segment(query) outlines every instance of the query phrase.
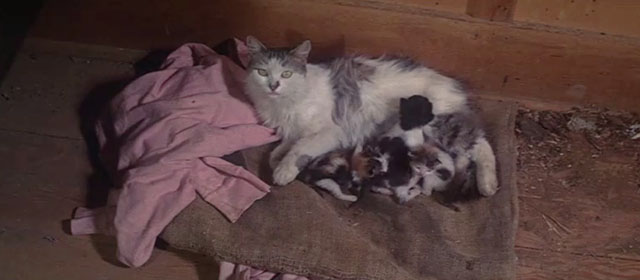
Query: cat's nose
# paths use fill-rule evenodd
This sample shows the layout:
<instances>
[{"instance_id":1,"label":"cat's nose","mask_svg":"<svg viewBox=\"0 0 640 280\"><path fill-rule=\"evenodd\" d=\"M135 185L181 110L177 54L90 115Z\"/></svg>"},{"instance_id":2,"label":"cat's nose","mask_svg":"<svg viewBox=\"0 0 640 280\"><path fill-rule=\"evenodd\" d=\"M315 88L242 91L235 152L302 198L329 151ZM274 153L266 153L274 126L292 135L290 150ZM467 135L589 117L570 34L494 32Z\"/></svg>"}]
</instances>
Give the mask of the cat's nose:
<instances>
[{"instance_id":1,"label":"cat's nose","mask_svg":"<svg viewBox=\"0 0 640 280\"><path fill-rule=\"evenodd\" d=\"M269 88L273 91L275 91L280 85L279 81L274 82L276 83L271 83L269 84Z\"/></svg>"}]
</instances>

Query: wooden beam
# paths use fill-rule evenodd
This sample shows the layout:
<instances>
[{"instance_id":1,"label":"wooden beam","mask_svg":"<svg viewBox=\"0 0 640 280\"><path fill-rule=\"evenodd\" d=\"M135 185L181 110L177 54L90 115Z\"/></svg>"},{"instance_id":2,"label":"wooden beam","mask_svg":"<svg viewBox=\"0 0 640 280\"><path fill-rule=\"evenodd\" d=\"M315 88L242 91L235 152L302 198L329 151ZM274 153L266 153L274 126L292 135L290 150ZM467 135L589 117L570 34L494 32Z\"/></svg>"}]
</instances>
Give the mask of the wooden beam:
<instances>
[{"instance_id":1,"label":"wooden beam","mask_svg":"<svg viewBox=\"0 0 640 280\"><path fill-rule=\"evenodd\" d=\"M326 57L346 52L355 52L371 54L393 53L410 55L447 74L462 80L476 93L506 98L561 102L575 105L595 103L607 106L640 111L640 41L591 33L581 33L515 23L490 22L464 16L456 17L438 14L432 10L396 5L383 5L375 1L326 0L308 1L271 0L233 1L185 0L168 6L149 0L126 1L122 0L88 0L84 1L59 0L46 5L31 35L58 40L102 44L145 49L171 47L190 41L216 43L231 37L243 38L251 33L272 46L297 45L304 38L312 39L313 47L312 55Z\"/></svg>"},{"instance_id":2,"label":"wooden beam","mask_svg":"<svg viewBox=\"0 0 640 280\"><path fill-rule=\"evenodd\" d=\"M514 12L517 0L469 0L467 4L467 14L473 17L493 21L500 21L507 22L513 19Z\"/></svg>"}]
</instances>

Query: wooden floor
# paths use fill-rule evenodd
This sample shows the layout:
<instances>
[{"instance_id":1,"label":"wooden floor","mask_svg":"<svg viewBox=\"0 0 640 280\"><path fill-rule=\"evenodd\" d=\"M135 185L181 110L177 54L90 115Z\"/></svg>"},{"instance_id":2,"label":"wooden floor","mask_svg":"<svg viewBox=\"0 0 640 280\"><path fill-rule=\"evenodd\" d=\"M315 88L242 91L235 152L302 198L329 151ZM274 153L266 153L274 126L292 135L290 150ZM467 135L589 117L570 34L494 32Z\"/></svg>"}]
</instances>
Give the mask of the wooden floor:
<instances>
[{"instance_id":1,"label":"wooden floor","mask_svg":"<svg viewBox=\"0 0 640 280\"><path fill-rule=\"evenodd\" d=\"M30 39L20 52L0 91L0 198L0 279L186 279L216 279L216 264L200 256L157 250L148 264L140 269L130 269L119 266L114 258L115 244L112 238L89 236L71 236L64 232L64 220L69 218L74 207L85 204L87 200L94 198L95 189L87 190L87 185L94 181L85 143L82 139L77 107L93 102L87 96L106 95L116 92L133 74L132 62L143 56L142 52L96 47L87 47ZM640 279L640 194L628 187L638 182L617 182L609 188L602 182L582 191L574 188L551 189L552 182L560 180L550 174L541 184L547 187L534 189L532 175L520 181L521 216L516 249L519 258L518 279ZM599 175L628 173L635 162L616 163L615 159L599 165ZM520 169L531 173L535 171L528 160Z\"/></svg>"}]
</instances>

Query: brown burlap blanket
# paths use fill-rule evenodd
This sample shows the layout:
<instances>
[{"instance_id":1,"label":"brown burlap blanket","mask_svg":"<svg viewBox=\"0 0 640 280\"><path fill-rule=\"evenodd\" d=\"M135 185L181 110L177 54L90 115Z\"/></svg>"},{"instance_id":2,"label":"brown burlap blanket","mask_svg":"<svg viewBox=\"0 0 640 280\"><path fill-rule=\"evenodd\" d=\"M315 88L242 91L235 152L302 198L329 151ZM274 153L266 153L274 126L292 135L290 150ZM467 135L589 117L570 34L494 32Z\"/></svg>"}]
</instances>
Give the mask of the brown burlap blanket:
<instances>
[{"instance_id":1,"label":"brown burlap blanket","mask_svg":"<svg viewBox=\"0 0 640 280\"><path fill-rule=\"evenodd\" d=\"M167 227L161 237L174 247L211 256L216 259L243 264L276 272L286 272L317 279L513 279L515 275L514 239L517 222L517 203L515 179L515 164L516 152L513 135L516 109L513 104L494 101L479 101L479 112L485 121L490 140L497 154L500 190L495 196L458 205L459 213L441 205L431 197L421 196L402 206L385 196L371 195L361 203L348 209L345 202L337 200L330 195L321 196L309 187L297 182L284 187L274 187L271 193L257 202L234 224L229 223L220 213L201 199L196 200ZM264 159L270 147L261 147L242 152L248 169L261 175L268 174L264 169Z\"/></svg>"}]
</instances>

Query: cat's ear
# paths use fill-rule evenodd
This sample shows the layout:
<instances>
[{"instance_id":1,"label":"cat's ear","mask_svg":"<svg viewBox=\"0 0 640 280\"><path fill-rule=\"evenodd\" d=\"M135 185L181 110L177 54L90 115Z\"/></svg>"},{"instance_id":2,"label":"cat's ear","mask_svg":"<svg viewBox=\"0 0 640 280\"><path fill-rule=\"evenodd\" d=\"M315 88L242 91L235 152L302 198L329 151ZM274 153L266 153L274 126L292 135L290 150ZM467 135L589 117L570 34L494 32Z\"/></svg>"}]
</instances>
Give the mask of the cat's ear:
<instances>
[{"instance_id":1,"label":"cat's ear","mask_svg":"<svg viewBox=\"0 0 640 280\"><path fill-rule=\"evenodd\" d=\"M266 48L257 38L256 38L252 36L248 36L246 39L246 44L248 49L250 53L257 53L267 49Z\"/></svg>"},{"instance_id":2,"label":"cat's ear","mask_svg":"<svg viewBox=\"0 0 640 280\"><path fill-rule=\"evenodd\" d=\"M306 61L311 50L311 42L308 40L306 40L298 46L292 50L291 49L290 54L298 58Z\"/></svg>"}]
</instances>

